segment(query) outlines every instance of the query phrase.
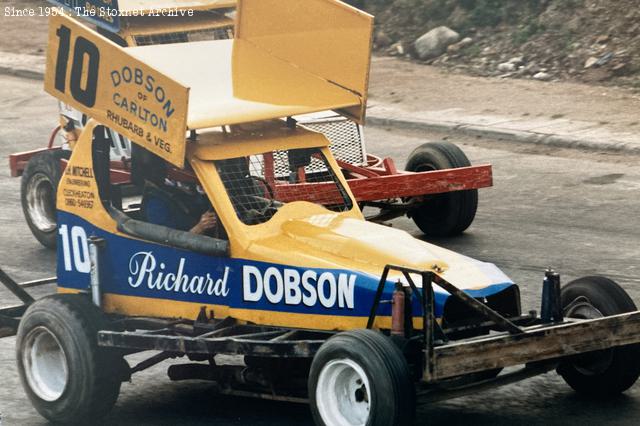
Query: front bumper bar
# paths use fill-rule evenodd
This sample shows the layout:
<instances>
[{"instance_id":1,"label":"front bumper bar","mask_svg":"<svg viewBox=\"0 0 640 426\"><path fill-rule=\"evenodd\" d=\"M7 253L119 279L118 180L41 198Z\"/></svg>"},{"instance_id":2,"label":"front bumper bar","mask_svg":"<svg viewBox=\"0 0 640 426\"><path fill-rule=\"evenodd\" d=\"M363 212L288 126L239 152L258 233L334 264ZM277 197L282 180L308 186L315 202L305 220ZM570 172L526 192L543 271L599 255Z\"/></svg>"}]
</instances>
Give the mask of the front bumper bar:
<instances>
[{"instance_id":1,"label":"front bumper bar","mask_svg":"<svg viewBox=\"0 0 640 426\"><path fill-rule=\"evenodd\" d=\"M570 356L627 345L640 343L640 311L636 311L603 318L587 320L568 319L559 324L523 327L523 332L519 334L502 333L495 335L455 342L435 347L433 351L433 366L432 377L422 379L428 381L435 381L471 373Z\"/></svg>"}]
</instances>

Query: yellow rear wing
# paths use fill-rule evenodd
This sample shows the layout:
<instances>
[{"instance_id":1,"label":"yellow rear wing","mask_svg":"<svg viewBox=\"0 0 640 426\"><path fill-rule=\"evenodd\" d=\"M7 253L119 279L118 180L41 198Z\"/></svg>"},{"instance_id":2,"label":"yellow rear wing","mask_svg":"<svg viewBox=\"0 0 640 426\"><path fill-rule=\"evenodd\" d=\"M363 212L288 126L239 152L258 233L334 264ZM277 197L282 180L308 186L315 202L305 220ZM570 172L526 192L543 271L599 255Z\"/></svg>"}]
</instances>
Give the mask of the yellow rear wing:
<instances>
[{"instance_id":1,"label":"yellow rear wing","mask_svg":"<svg viewBox=\"0 0 640 426\"><path fill-rule=\"evenodd\" d=\"M261 49L356 95L361 99L361 105L337 111L362 124L364 124L368 87L372 40L373 17L368 14L337 0L238 0L238 21L236 27L236 38L248 41Z\"/></svg>"},{"instance_id":2,"label":"yellow rear wing","mask_svg":"<svg viewBox=\"0 0 640 426\"><path fill-rule=\"evenodd\" d=\"M364 121L372 26L372 17L335 0L240 0L236 26L238 37L234 40L206 41L126 48L122 48L76 20L67 16L53 16L50 21L45 90L49 93L179 167L183 167L186 148L185 134L189 130L259 121L334 109L359 122Z\"/></svg>"}]
</instances>

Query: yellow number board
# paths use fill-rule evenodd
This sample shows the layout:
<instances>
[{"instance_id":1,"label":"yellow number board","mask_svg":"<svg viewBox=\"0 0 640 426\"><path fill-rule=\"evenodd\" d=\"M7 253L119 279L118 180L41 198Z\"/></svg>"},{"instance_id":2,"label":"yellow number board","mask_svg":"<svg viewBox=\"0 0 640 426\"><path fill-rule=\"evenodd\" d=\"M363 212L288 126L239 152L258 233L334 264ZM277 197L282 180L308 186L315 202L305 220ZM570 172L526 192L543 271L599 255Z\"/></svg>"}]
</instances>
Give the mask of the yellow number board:
<instances>
[{"instance_id":1,"label":"yellow number board","mask_svg":"<svg viewBox=\"0 0 640 426\"><path fill-rule=\"evenodd\" d=\"M129 55L126 51L68 16L50 17L49 42L45 90L53 96L86 114L178 167L184 167L189 89Z\"/></svg>"}]
</instances>

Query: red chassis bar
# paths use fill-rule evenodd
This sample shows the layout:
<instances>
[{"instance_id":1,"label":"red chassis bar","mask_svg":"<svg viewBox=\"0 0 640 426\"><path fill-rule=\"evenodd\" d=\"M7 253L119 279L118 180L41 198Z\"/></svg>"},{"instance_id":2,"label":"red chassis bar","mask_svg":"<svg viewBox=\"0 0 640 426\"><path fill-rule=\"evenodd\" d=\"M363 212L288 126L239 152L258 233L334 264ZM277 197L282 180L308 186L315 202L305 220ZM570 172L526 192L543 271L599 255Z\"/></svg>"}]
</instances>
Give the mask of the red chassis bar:
<instances>
[{"instance_id":1,"label":"red chassis bar","mask_svg":"<svg viewBox=\"0 0 640 426\"><path fill-rule=\"evenodd\" d=\"M442 170L419 172L398 171L390 158L382 160L370 155L368 167L357 166L338 160L339 166L344 170L349 186L358 202L376 201L389 199L415 197L489 187L493 184L492 165L484 165ZM341 201L327 198L335 196L335 192L329 190L333 184L327 183L307 183L289 184L275 184L275 190L278 200L284 202L299 199L300 194L304 193L309 201L324 204L330 204Z\"/></svg>"},{"instance_id":2,"label":"red chassis bar","mask_svg":"<svg viewBox=\"0 0 640 426\"><path fill-rule=\"evenodd\" d=\"M348 179L349 186L358 202L385 200L389 199L422 196L449 192L482 188L492 186L492 169L490 165L482 165L462 168L414 173L401 173L393 175ZM275 190L277 200L284 202L300 199L300 194L305 194L306 201L315 202L322 204L330 204L341 201L334 199L336 195L331 189L335 187L333 183L309 183L289 184L277 184Z\"/></svg>"},{"instance_id":3,"label":"red chassis bar","mask_svg":"<svg viewBox=\"0 0 640 426\"><path fill-rule=\"evenodd\" d=\"M397 174L383 176L349 179L348 183L354 195L358 201L370 201L428 195L457 191L483 188L492 186L493 182L492 175L492 168L489 164L469 167L415 173L409 172L401 172Z\"/></svg>"},{"instance_id":4,"label":"red chassis bar","mask_svg":"<svg viewBox=\"0 0 640 426\"><path fill-rule=\"evenodd\" d=\"M27 164L32 157L42 152L60 149L60 147L53 147L56 137L61 130L61 126L57 126L51 133L47 148L43 148L25 152L10 155L9 158L10 171L12 177L18 177L22 175Z\"/></svg>"},{"instance_id":5,"label":"red chassis bar","mask_svg":"<svg viewBox=\"0 0 640 426\"><path fill-rule=\"evenodd\" d=\"M343 170L357 202L363 202L422 196L458 191L483 188L493 186L492 167L488 165L473 166L460 168L422 172L414 172L398 171L390 158L382 159L369 155L367 167L357 166L338 160L338 164ZM305 182L294 184L277 182L272 174L272 165L266 164L265 171L269 183L273 185L277 198L284 202L300 199L300 194L304 193L308 201L324 204L331 204L337 200L326 199L330 183L309 183ZM52 133L48 148L13 154L9 156L10 170L13 177L21 176L29 160L34 156L43 151L61 149L51 146L59 128ZM130 170L126 161L111 161L111 179L113 183L126 183L130 181ZM194 181L195 177L186 171L170 170L170 177L176 180L187 181ZM63 169L66 165L66 160L61 160Z\"/></svg>"}]
</instances>

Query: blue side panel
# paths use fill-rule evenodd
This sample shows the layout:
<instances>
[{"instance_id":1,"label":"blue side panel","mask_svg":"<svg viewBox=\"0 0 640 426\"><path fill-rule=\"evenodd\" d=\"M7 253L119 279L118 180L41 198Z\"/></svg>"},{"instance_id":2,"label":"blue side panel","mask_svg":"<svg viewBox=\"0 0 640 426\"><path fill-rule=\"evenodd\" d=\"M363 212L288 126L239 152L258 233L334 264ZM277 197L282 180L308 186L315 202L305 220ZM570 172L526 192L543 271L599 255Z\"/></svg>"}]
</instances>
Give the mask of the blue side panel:
<instances>
[{"instance_id":1,"label":"blue side panel","mask_svg":"<svg viewBox=\"0 0 640 426\"><path fill-rule=\"evenodd\" d=\"M120 22L118 0L47 0L51 3L57 6L62 6L73 14L89 21L111 32L118 32L120 29Z\"/></svg>"},{"instance_id":2,"label":"blue side panel","mask_svg":"<svg viewBox=\"0 0 640 426\"><path fill-rule=\"evenodd\" d=\"M58 279L61 287L88 290L90 281L87 237L96 236L106 240L101 259L102 285L103 292L140 297L229 306L235 308L309 314L367 317L372 305L379 277L348 270L307 268L224 257L213 257L160 245L126 238L104 232L76 216L63 212L58 212ZM467 292L476 297L485 297L509 287L512 282ZM448 294L436 292L436 315L441 317ZM378 315L390 315L391 304L381 304ZM390 300L394 286L390 281L382 299ZM414 297L414 315L422 315L419 300Z\"/></svg>"}]
</instances>

